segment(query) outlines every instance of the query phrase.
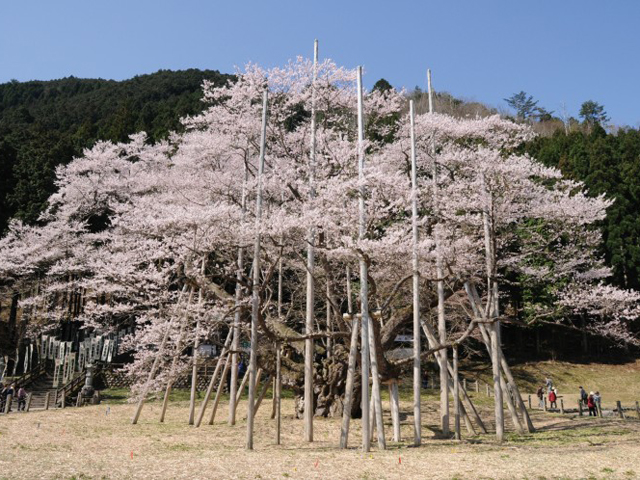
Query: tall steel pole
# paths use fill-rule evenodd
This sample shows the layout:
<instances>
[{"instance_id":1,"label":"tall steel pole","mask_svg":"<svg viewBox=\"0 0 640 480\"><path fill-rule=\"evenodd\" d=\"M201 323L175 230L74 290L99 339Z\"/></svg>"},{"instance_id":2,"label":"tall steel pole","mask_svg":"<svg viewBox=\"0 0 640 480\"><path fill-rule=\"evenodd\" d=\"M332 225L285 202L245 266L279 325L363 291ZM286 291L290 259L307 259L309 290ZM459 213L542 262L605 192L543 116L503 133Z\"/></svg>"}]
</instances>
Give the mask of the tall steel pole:
<instances>
[{"instance_id":1,"label":"tall steel pole","mask_svg":"<svg viewBox=\"0 0 640 480\"><path fill-rule=\"evenodd\" d=\"M431 151L433 159L433 192L434 214L436 217L436 223L434 227L434 235L436 254L436 266L438 306L437 308L439 340L440 344L446 343L447 339L444 299L444 287L441 244L439 235L438 214L439 195L438 188L438 171L435 152L435 143L432 143ZM448 393L449 378L447 366L448 362L447 349L443 349L438 352L440 376L441 400L440 412L441 420L441 427L443 435L449 435L449 398ZM427 74L428 81L429 113L433 113L433 94L431 78L431 71L428 69Z\"/></svg>"},{"instance_id":2,"label":"tall steel pole","mask_svg":"<svg viewBox=\"0 0 640 480\"><path fill-rule=\"evenodd\" d=\"M258 339L257 330L260 305L259 293L260 289L260 258L261 238L260 234L262 211L262 190L266 137L266 130L268 103L268 90L266 87L263 96L262 126L259 161L255 224L256 232L254 247L252 288L252 302L251 325L250 348L250 366L249 391L247 413L247 432L246 449L253 450L253 435L255 408L255 394L257 379L257 343Z\"/></svg>"},{"instance_id":3,"label":"tall steel pole","mask_svg":"<svg viewBox=\"0 0 640 480\"><path fill-rule=\"evenodd\" d=\"M416 154L415 131L415 113L413 99L410 102L410 126L411 148L411 172L412 194L412 222L413 244L412 258L413 278L413 384L414 410L414 445L419 446L421 442L421 336L419 285L420 281L418 251L419 231L418 233L417 188L417 175Z\"/></svg>"},{"instance_id":4,"label":"tall steel pole","mask_svg":"<svg viewBox=\"0 0 640 480\"><path fill-rule=\"evenodd\" d=\"M368 297L368 268L365 259L361 257L359 261L360 269L360 289L362 322L361 323L361 360L362 404L362 420L363 450L369 453L371 444L370 429L369 392L369 363L370 359L369 344L369 320ZM365 152L364 147L364 126L363 103L362 66L357 68L357 106L358 128L358 167L360 184L359 209L359 240L363 240L366 233L365 200L364 173Z\"/></svg>"},{"instance_id":5,"label":"tall steel pole","mask_svg":"<svg viewBox=\"0 0 640 480\"><path fill-rule=\"evenodd\" d=\"M305 343L304 394L304 426L305 440L313 443L313 420L314 410L313 379L314 345L312 338L306 338ZM306 293L306 311L305 334L310 335L314 329L314 291L315 287L313 274L314 268L314 262L315 226L311 225L308 234L307 258ZM311 141L309 165L309 193L310 199L315 198L316 139L316 95L315 88L317 76L318 48L318 40L314 41L314 56L311 107Z\"/></svg>"}]
</instances>

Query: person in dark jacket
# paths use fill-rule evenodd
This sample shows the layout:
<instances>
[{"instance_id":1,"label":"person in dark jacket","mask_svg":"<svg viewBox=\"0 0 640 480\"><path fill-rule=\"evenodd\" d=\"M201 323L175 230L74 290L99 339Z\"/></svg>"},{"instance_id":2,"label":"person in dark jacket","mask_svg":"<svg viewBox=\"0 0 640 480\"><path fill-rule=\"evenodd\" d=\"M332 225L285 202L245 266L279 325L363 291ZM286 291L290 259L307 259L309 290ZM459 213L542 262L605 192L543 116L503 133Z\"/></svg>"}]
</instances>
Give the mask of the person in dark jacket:
<instances>
[{"instance_id":1,"label":"person in dark jacket","mask_svg":"<svg viewBox=\"0 0 640 480\"><path fill-rule=\"evenodd\" d=\"M15 387L12 383L10 386L6 387L3 391L2 395L3 399L2 405L2 409L4 412L6 407L7 408L6 404L9 400L9 396L11 396L13 402L13 398L15 393ZM9 404L8 407L9 408L8 412L12 411L11 410L11 404Z\"/></svg>"},{"instance_id":2,"label":"person in dark jacket","mask_svg":"<svg viewBox=\"0 0 640 480\"><path fill-rule=\"evenodd\" d=\"M581 403L582 401L583 406L587 406L587 404L588 396L586 392L581 385L579 388L580 397Z\"/></svg>"},{"instance_id":3,"label":"person in dark jacket","mask_svg":"<svg viewBox=\"0 0 640 480\"><path fill-rule=\"evenodd\" d=\"M539 400L539 408L542 409L544 408L544 387L542 386L538 389L536 394Z\"/></svg>"}]
</instances>

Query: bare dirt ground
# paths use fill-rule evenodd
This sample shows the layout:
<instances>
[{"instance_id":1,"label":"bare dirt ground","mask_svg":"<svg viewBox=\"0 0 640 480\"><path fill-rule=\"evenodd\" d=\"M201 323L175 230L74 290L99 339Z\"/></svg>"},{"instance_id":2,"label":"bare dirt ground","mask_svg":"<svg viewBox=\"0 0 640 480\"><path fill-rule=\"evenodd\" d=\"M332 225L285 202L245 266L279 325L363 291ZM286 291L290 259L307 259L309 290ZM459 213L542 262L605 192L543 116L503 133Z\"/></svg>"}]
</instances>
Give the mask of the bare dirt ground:
<instances>
[{"instance_id":1,"label":"bare dirt ground","mask_svg":"<svg viewBox=\"0 0 640 480\"><path fill-rule=\"evenodd\" d=\"M640 420L602 419L532 412L538 432L523 436L510 433L507 442L497 445L491 435L469 437L463 429L463 442L438 438L437 400L432 393L424 396L423 446L416 448L410 446L413 435L410 401L402 401L402 443L389 442L387 451L372 450L369 455L360 451L360 422L354 419L349 450L339 450L339 419L317 419L314 423L315 443L304 443L302 421L293 418L293 400L283 400L282 446L274 445L274 421L270 420L271 404L266 398L256 418L255 451L244 450L246 431L244 420L246 401L239 406L240 421L233 428L226 424L227 412L226 403L222 403L214 426L204 425L197 429L187 424L188 402L175 400L170 406L165 424L159 424L160 403L154 402L145 405L139 425L130 425L133 405L115 403L53 411L0 416L0 478L158 478L333 478L337 479L492 478L640 478ZM479 394L476 399L484 419L490 420L492 407L489 399ZM385 415L387 439L392 435L387 401Z\"/></svg>"}]
</instances>

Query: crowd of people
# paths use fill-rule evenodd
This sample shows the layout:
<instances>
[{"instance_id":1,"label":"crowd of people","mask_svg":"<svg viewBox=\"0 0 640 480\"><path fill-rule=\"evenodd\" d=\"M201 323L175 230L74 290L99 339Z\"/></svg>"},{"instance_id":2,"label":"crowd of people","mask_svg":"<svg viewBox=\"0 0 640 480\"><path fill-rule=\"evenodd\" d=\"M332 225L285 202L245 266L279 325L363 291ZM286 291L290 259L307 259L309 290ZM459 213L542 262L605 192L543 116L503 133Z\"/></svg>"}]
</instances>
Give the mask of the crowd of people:
<instances>
[{"instance_id":1,"label":"crowd of people","mask_svg":"<svg viewBox=\"0 0 640 480\"><path fill-rule=\"evenodd\" d=\"M579 399L581 406L587 408L589 412L589 416L598 416L601 411L601 396L599 391L587 393L582 386L579 386ZM539 400L539 408L545 408L545 395L546 393L550 409L557 409L557 401L560 397L550 378L545 379L545 385L539 387L536 394Z\"/></svg>"},{"instance_id":2,"label":"crowd of people","mask_svg":"<svg viewBox=\"0 0 640 480\"><path fill-rule=\"evenodd\" d=\"M4 385L0 382L0 412L3 413L7 410L7 402L9 402L8 409L10 413L12 404L17 399L17 411L24 411L26 407L27 393L23 385L16 389L16 384L10 384Z\"/></svg>"}]
</instances>

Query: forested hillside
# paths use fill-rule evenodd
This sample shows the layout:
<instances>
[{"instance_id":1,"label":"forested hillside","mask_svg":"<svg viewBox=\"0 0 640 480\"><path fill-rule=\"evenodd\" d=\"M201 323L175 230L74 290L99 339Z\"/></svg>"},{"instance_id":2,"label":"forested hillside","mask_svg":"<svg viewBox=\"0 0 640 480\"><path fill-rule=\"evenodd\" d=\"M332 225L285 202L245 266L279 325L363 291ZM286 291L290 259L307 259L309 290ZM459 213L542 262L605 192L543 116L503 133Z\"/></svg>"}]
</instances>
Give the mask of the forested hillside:
<instances>
[{"instance_id":1,"label":"forested hillside","mask_svg":"<svg viewBox=\"0 0 640 480\"><path fill-rule=\"evenodd\" d=\"M169 131L180 129L179 118L202 111L202 82L206 79L219 85L234 77L210 70L189 69L184 71L159 71L153 74L139 76L123 81L69 78L49 81L11 82L0 85L0 233L5 230L8 219L14 216L30 223L36 221L48 198L54 191L55 166L65 164L99 139L103 140L124 141L133 132L146 131L151 141L165 137Z\"/></svg>"},{"instance_id":2,"label":"forested hillside","mask_svg":"<svg viewBox=\"0 0 640 480\"><path fill-rule=\"evenodd\" d=\"M614 134L608 133L598 124L589 132L575 130L566 135L564 130L558 130L550 137L538 137L526 146L527 151L546 165L558 167L566 177L585 182L591 195L605 194L616 201L607 211L607 218L602 225L604 240L603 253L608 264L613 267L614 275L612 280L615 285L625 288L640 289L640 132L635 129L621 129Z\"/></svg>"}]
</instances>

